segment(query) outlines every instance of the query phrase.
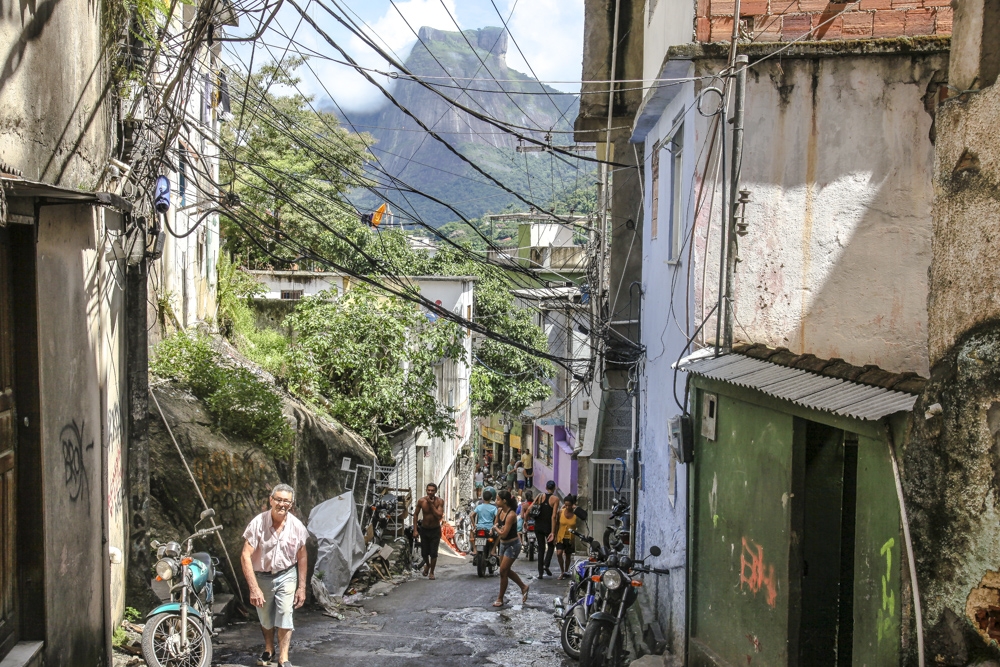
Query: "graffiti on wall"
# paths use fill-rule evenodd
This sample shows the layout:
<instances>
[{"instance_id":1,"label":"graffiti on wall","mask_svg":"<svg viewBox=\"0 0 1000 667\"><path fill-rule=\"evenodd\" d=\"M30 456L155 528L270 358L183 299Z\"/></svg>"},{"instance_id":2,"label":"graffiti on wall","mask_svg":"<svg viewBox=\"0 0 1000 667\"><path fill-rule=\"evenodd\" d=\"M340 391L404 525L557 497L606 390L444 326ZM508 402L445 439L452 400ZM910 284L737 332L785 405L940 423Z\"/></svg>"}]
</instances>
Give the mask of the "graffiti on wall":
<instances>
[{"instance_id":1,"label":"graffiti on wall","mask_svg":"<svg viewBox=\"0 0 1000 667\"><path fill-rule=\"evenodd\" d=\"M218 511L244 511L259 512L264 509L272 484L277 482L268 468L262 463L254 459L249 452L243 455L238 455L224 451L214 451L210 455L195 459L192 466L193 472L211 506Z\"/></svg>"},{"instance_id":2,"label":"graffiti on wall","mask_svg":"<svg viewBox=\"0 0 1000 667\"><path fill-rule=\"evenodd\" d=\"M888 637L896 621L895 616L895 597L892 588L891 572L892 560L892 549L895 545L894 538L889 538L881 547L880 554L885 556L885 572L881 577L882 603L877 612L876 620L878 640L880 644L884 636Z\"/></svg>"},{"instance_id":3,"label":"graffiti on wall","mask_svg":"<svg viewBox=\"0 0 1000 667\"><path fill-rule=\"evenodd\" d=\"M123 476L122 417L119 404L117 400L106 412L106 442L109 465L107 472L108 481L107 492L107 509L109 541L109 550L117 549L121 553L125 552L125 505ZM123 614L125 603L125 572L123 558L116 561L112 559L110 582L110 595L113 619L118 619Z\"/></svg>"},{"instance_id":4,"label":"graffiti on wall","mask_svg":"<svg viewBox=\"0 0 1000 667\"><path fill-rule=\"evenodd\" d=\"M75 503L82 498L89 513L90 509L89 496L90 484L87 471L86 453L93 449L94 442L84 445L85 423L82 419L78 425L75 419L63 427L60 433L60 439L62 446L64 469L64 483L70 500Z\"/></svg>"},{"instance_id":5,"label":"graffiti on wall","mask_svg":"<svg viewBox=\"0 0 1000 667\"><path fill-rule=\"evenodd\" d=\"M741 590L749 589L755 596L763 588L766 592L766 600L768 605L773 608L776 606L776 585L773 565L765 565L763 547L743 537L742 542L740 580Z\"/></svg>"}]
</instances>

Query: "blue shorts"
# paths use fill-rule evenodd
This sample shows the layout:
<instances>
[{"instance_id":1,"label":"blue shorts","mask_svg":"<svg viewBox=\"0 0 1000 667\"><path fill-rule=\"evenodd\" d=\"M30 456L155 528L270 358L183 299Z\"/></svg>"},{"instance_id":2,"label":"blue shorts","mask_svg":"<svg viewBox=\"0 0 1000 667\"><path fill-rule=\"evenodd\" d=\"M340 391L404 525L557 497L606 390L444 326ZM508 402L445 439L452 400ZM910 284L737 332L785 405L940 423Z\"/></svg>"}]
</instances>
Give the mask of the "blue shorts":
<instances>
[{"instance_id":1,"label":"blue shorts","mask_svg":"<svg viewBox=\"0 0 1000 667\"><path fill-rule=\"evenodd\" d=\"M475 488L479 489L483 488L483 482L475 482Z\"/></svg>"},{"instance_id":2,"label":"blue shorts","mask_svg":"<svg viewBox=\"0 0 1000 667\"><path fill-rule=\"evenodd\" d=\"M256 578L263 595L264 603L257 611L260 624L264 629L269 630L275 627L290 630L294 629L292 618L294 607L294 596L298 581L298 569L296 565L284 571L274 575L257 573Z\"/></svg>"},{"instance_id":3,"label":"blue shorts","mask_svg":"<svg viewBox=\"0 0 1000 667\"><path fill-rule=\"evenodd\" d=\"M521 543L519 539L516 539L508 543L500 542L500 553L501 557L507 557L515 560L519 555L521 551Z\"/></svg>"},{"instance_id":4,"label":"blue shorts","mask_svg":"<svg viewBox=\"0 0 1000 667\"><path fill-rule=\"evenodd\" d=\"M525 489L526 481L524 480L519 480L518 479L517 484L518 489L522 490Z\"/></svg>"}]
</instances>

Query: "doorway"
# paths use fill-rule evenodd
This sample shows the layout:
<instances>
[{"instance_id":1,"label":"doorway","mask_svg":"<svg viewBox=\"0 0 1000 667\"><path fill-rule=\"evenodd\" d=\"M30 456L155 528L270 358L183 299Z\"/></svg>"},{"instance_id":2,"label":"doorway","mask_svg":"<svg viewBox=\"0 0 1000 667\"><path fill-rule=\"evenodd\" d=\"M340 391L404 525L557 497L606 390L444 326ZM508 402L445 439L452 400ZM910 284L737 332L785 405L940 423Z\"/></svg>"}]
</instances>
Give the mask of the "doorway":
<instances>
[{"instance_id":1,"label":"doorway","mask_svg":"<svg viewBox=\"0 0 1000 667\"><path fill-rule=\"evenodd\" d=\"M812 422L806 422L803 485L801 565L801 596L799 638L799 664L814 667L839 667L852 665L853 629L854 545L857 479L857 437L842 430Z\"/></svg>"}]
</instances>

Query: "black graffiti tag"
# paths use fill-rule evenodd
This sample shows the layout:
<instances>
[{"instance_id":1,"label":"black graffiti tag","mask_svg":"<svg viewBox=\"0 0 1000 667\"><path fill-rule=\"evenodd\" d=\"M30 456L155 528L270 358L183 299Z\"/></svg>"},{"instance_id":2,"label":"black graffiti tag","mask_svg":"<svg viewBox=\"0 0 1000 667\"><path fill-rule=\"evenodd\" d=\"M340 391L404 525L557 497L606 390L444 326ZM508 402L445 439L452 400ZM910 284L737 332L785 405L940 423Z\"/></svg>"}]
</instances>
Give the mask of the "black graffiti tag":
<instances>
[{"instance_id":1,"label":"black graffiti tag","mask_svg":"<svg viewBox=\"0 0 1000 667\"><path fill-rule=\"evenodd\" d=\"M89 510L89 483L84 455L85 451L93 450L94 445L93 441L84 447L84 430L85 422L81 421L79 426L74 419L70 424L65 425L61 431L60 438L62 444L64 463L64 481L71 501L77 502L82 496L88 504Z\"/></svg>"}]
</instances>

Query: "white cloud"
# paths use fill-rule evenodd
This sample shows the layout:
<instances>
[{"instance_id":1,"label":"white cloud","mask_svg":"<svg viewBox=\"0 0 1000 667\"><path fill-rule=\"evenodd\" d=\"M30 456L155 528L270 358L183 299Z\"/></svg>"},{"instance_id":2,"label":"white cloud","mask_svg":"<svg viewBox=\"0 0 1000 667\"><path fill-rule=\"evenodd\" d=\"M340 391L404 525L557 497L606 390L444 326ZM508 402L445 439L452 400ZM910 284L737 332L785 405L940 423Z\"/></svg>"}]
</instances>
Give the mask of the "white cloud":
<instances>
[{"instance_id":1,"label":"white cloud","mask_svg":"<svg viewBox=\"0 0 1000 667\"><path fill-rule=\"evenodd\" d=\"M454 16L456 10L454 0L445 0L446 9L440 0L405 0L387 6L386 10L377 20L361 26L367 36L380 47L399 60L404 61L417 40L415 33L424 25L444 30L455 30L455 24L449 16L448 11ZM352 68L317 59L312 62L325 86L347 113L373 111L387 103L382 93ZM352 58L362 66L387 71L391 69L385 60L357 36L351 35L341 42ZM324 42L313 47L322 52L329 53L338 60L343 58L332 48ZM373 74L380 84L391 88L392 80ZM320 96L326 96L317 84L317 90L311 91Z\"/></svg>"},{"instance_id":2,"label":"white cloud","mask_svg":"<svg viewBox=\"0 0 1000 667\"><path fill-rule=\"evenodd\" d=\"M584 0L519 0L508 23L510 31L540 80L562 80L577 81L581 78L582 64ZM514 44L510 42L507 57L509 67L530 74L530 70ZM571 84L552 84L555 88L569 92L578 92L579 83ZM514 4L514 0L508 0L506 14Z\"/></svg>"}]
</instances>

